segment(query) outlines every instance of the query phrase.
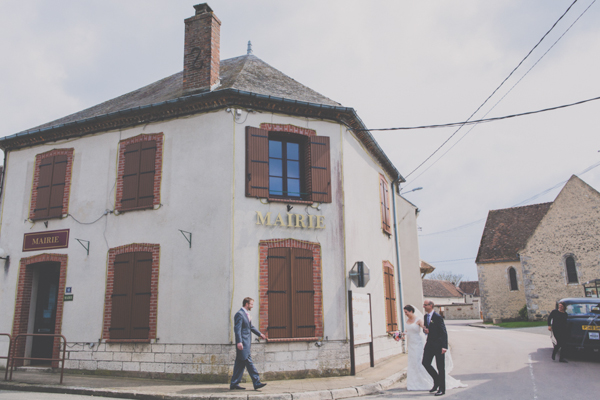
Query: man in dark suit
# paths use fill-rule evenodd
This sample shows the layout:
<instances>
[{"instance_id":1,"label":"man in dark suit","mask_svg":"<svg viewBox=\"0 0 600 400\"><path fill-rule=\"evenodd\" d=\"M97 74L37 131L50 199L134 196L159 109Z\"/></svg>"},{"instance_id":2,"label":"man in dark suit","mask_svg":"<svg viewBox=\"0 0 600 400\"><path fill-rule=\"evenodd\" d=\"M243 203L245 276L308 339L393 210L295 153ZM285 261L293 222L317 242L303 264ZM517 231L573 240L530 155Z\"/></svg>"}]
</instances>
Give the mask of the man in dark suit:
<instances>
[{"instance_id":1,"label":"man in dark suit","mask_svg":"<svg viewBox=\"0 0 600 400\"><path fill-rule=\"evenodd\" d=\"M426 313L424 317L424 321L425 327L424 332L428 335L424 349L422 364L433 379L434 385L430 392L436 392L435 395L440 396L445 394L445 353L448 347L448 338L443 318L437 313L433 311L434 303L430 300L424 300L424 309ZM435 356L436 361L437 371L432 367L432 361Z\"/></svg>"},{"instance_id":2,"label":"man in dark suit","mask_svg":"<svg viewBox=\"0 0 600 400\"><path fill-rule=\"evenodd\" d=\"M253 307L254 300L247 296L243 301L243 307L235 314L234 321L234 329L236 344L236 358L232 377L230 385L230 390L244 390L245 388L239 386L245 368L246 368L253 382L255 390L266 386L266 383L261 383L258 372L255 367L251 358L251 345L252 337L251 332L265 340L266 336L253 326L251 321L251 317L249 313Z\"/></svg>"}]
</instances>

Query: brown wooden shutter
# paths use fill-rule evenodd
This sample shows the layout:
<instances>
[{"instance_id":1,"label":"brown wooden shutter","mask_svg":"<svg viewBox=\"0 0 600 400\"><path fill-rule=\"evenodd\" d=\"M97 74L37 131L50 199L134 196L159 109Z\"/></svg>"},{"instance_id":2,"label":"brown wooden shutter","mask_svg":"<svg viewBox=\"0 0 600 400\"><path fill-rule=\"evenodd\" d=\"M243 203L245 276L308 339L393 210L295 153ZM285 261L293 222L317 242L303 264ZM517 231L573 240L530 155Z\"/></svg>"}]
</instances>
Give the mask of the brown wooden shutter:
<instances>
[{"instance_id":1,"label":"brown wooden shutter","mask_svg":"<svg viewBox=\"0 0 600 400\"><path fill-rule=\"evenodd\" d=\"M292 265L291 265L293 305L292 318L293 331L292 334L294 338L305 337L315 337L314 298L313 263L312 251L306 249L292 248L291 253Z\"/></svg>"},{"instance_id":2,"label":"brown wooden shutter","mask_svg":"<svg viewBox=\"0 0 600 400\"><path fill-rule=\"evenodd\" d=\"M123 179L123 193L121 201L122 210L152 207L154 202L154 185L156 150L156 141L141 141L143 142L133 143L126 146L124 154L125 160Z\"/></svg>"},{"instance_id":3,"label":"brown wooden shutter","mask_svg":"<svg viewBox=\"0 0 600 400\"><path fill-rule=\"evenodd\" d=\"M109 329L111 339L147 339L149 335L149 323L152 270L152 252L138 252L116 255L114 265L114 276L111 313L111 325Z\"/></svg>"},{"instance_id":4,"label":"brown wooden shutter","mask_svg":"<svg viewBox=\"0 0 600 400\"><path fill-rule=\"evenodd\" d=\"M315 202L326 203L332 203L330 155L330 141L329 137L321 136L310 137L310 138L311 182L311 200Z\"/></svg>"},{"instance_id":5,"label":"brown wooden shutter","mask_svg":"<svg viewBox=\"0 0 600 400\"><path fill-rule=\"evenodd\" d=\"M152 207L154 202L154 183L156 159L156 141L152 140L153 141L145 141L141 142L141 150L139 174L138 202L137 207Z\"/></svg>"},{"instance_id":6,"label":"brown wooden shutter","mask_svg":"<svg viewBox=\"0 0 600 400\"><path fill-rule=\"evenodd\" d=\"M271 248L268 252L268 325L268 337L273 339L276 338L288 338L292 337L291 313L290 268L290 253L288 248Z\"/></svg>"},{"instance_id":7,"label":"brown wooden shutter","mask_svg":"<svg viewBox=\"0 0 600 400\"><path fill-rule=\"evenodd\" d=\"M269 148L268 131L253 127L246 127L246 197L256 197L265 198L269 197Z\"/></svg>"},{"instance_id":8,"label":"brown wooden shutter","mask_svg":"<svg viewBox=\"0 0 600 400\"><path fill-rule=\"evenodd\" d=\"M389 187L387 182L384 177L380 175L380 185L381 209L382 225L382 229L387 233L391 235L391 213L390 208Z\"/></svg>"},{"instance_id":9,"label":"brown wooden shutter","mask_svg":"<svg viewBox=\"0 0 600 400\"><path fill-rule=\"evenodd\" d=\"M141 142L140 142L127 145L124 153L125 161L123 179L123 192L121 202L122 210L137 208L137 199L138 193L141 151Z\"/></svg>"},{"instance_id":10,"label":"brown wooden shutter","mask_svg":"<svg viewBox=\"0 0 600 400\"><path fill-rule=\"evenodd\" d=\"M68 158L66 155L58 155L54 157L54 162L52 178L52 187L50 193L49 213L49 217L58 217L62 216L63 202L66 178L66 174Z\"/></svg>"},{"instance_id":11,"label":"brown wooden shutter","mask_svg":"<svg viewBox=\"0 0 600 400\"><path fill-rule=\"evenodd\" d=\"M134 253L116 255L114 263L114 273L113 292L111 298L112 305L111 310L111 325L109 329L111 339L125 339L130 338L131 319L132 289L134 262Z\"/></svg>"},{"instance_id":12,"label":"brown wooden shutter","mask_svg":"<svg viewBox=\"0 0 600 400\"><path fill-rule=\"evenodd\" d=\"M131 325L130 338L135 339L146 339L149 337L150 323L149 319L150 309L151 288L152 268L152 252L139 252L134 254L135 260L133 271L132 293L131 316Z\"/></svg>"},{"instance_id":13,"label":"brown wooden shutter","mask_svg":"<svg viewBox=\"0 0 600 400\"><path fill-rule=\"evenodd\" d=\"M66 177L66 169L68 158L65 154L64 155L45 157L40 161L39 172L38 185L36 189L37 194L34 215L34 219L58 217L62 216L63 200Z\"/></svg>"},{"instance_id":14,"label":"brown wooden shutter","mask_svg":"<svg viewBox=\"0 0 600 400\"><path fill-rule=\"evenodd\" d=\"M395 285L393 269L391 265L387 262L384 262L383 270L384 274L384 285L386 313L387 314L386 323L386 328L387 332L395 331L398 330L396 311Z\"/></svg>"}]
</instances>

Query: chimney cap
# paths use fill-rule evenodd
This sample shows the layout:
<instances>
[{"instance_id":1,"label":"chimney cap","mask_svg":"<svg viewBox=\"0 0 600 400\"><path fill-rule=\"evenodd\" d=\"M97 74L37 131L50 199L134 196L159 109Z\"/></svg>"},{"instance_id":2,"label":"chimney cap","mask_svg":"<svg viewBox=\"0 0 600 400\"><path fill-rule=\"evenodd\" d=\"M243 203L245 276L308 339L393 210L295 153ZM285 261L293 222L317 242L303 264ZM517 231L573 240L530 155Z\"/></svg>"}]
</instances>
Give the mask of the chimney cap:
<instances>
[{"instance_id":1,"label":"chimney cap","mask_svg":"<svg viewBox=\"0 0 600 400\"><path fill-rule=\"evenodd\" d=\"M195 15L198 15L206 13L212 13L213 11L208 5L207 3L201 3L203 4L199 4L192 6L194 7L196 11Z\"/></svg>"}]
</instances>

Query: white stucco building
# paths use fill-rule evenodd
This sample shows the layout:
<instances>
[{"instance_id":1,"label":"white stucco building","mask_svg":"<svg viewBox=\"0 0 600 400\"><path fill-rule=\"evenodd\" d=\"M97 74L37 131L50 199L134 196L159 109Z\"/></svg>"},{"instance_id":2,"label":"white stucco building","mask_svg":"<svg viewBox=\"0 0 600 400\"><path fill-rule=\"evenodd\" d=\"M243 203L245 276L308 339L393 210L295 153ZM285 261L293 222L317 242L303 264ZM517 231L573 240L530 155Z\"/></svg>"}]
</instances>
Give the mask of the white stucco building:
<instances>
[{"instance_id":1,"label":"white stucco building","mask_svg":"<svg viewBox=\"0 0 600 400\"><path fill-rule=\"evenodd\" d=\"M39 127L0 139L0 147L5 151L0 246L9 256L0 278L0 333L62 333L68 342L67 369L166 377L189 376L203 380L226 381L231 374L235 353L232 320L246 296L254 298L253 322L270 340L253 345L253 360L265 378L348 374L350 366L348 290L371 294L375 361L401 353L401 348L386 332L401 329L401 304L422 302L416 224L417 208L397 194L403 179L355 113L284 75L253 55L219 60L219 20L205 3L187 20L183 71L135 91ZM44 359L58 356L58 341L31 338L17 342L17 355ZM349 271L358 260L370 267L370 282L360 289L350 282ZM357 367L368 365L368 358L358 350ZM0 354L6 354L7 344L0 341Z\"/></svg>"}]
</instances>

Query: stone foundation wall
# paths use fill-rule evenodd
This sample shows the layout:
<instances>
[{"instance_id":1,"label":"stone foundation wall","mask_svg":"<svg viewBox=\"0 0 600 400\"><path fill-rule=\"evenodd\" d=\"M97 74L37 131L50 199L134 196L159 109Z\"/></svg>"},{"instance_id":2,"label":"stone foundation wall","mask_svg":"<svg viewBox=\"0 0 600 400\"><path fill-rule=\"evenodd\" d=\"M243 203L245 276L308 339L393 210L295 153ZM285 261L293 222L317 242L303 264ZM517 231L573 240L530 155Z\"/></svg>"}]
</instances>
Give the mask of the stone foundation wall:
<instances>
[{"instance_id":1,"label":"stone foundation wall","mask_svg":"<svg viewBox=\"0 0 600 400\"><path fill-rule=\"evenodd\" d=\"M121 375L215 382L228 382L232 374L235 357L235 345L181 344L158 344L94 343L92 348L88 343L68 343L65 369L100 374ZM258 343L252 344L252 358L258 370L265 379L280 379L325 376L346 375L350 372L349 345L343 341L326 341L319 347L313 342Z\"/></svg>"}]
</instances>

